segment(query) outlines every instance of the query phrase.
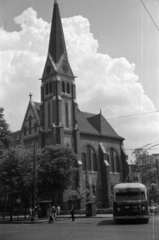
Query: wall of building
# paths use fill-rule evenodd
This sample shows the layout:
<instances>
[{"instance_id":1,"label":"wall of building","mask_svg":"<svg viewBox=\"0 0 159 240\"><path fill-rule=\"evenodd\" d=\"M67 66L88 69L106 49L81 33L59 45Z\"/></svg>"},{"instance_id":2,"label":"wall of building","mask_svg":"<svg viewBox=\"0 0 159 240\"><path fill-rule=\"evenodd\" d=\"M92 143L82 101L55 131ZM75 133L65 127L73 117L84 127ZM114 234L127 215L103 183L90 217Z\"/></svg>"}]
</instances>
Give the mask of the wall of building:
<instances>
[{"instance_id":1,"label":"wall of building","mask_svg":"<svg viewBox=\"0 0 159 240\"><path fill-rule=\"evenodd\" d=\"M122 174L123 168L123 161L121 151L121 141L119 140L106 137L105 138L97 136L90 135L84 134L80 134L81 137L79 142L80 146L80 159L82 159L81 156L83 150L86 145L90 145L95 151L97 158L98 170L96 173L92 172L88 172L88 176L91 181L96 187L96 197L98 204L99 207L108 207L110 204L110 200L111 194L110 190L112 185L114 185L120 182L123 177L123 172ZM121 172L119 173L110 173L110 168L105 166L104 160L100 151L99 143L103 143L104 146L106 151L110 148L114 148L118 155L120 163L120 168ZM84 187L85 185L85 173L86 172L82 171L82 176L81 183Z\"/></svg>"}]
</instances>

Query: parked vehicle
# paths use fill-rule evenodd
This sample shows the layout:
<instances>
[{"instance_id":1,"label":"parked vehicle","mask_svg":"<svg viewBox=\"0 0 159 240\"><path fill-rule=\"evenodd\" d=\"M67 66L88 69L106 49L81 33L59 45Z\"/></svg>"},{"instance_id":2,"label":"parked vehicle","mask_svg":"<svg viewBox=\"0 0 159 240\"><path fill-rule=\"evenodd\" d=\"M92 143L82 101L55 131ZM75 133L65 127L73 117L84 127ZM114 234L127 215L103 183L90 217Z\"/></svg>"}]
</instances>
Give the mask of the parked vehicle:
<instances>
[{"instance_id":1,"label":"parked vehicle","mask_svg":"<svg viewBox=\"0 0 159 240\"><path fill-rule=\"evenodd\" d=\"M122 183L118 184L114 187L113 196L113 217L114 219L117 223L122 220L127 220L134 219L142 221L140 222L148 223L149 221L149 213L148 206L147 191L146 186L140 183L133 182L135 183Z\"/></svg>"},{"instance_id":2,"label":"parked vehicle","mask_svg":"<svg viewBox=\"0 0 159 240\"><path fill-rule=\"evenodd\" d=\"M158 214L159 212L159 207L157 203L157 206L154 202L154 205L150 206L149 207L149 212L153 214Z\"/></svg>"}]
</instances>

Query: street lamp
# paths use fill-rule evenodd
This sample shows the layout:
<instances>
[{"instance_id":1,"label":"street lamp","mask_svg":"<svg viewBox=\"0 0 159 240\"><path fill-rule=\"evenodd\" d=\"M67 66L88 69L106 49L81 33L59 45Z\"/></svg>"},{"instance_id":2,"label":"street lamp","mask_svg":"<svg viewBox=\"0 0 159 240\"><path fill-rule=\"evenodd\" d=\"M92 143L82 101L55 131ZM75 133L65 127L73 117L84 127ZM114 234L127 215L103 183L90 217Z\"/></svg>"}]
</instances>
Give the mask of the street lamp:
<instances>
[{"instance_id":1,"label":"street lamp","mask_svg":"<svg viewBox=\"0 0 159 240\"><path fill-rule=\"evenodd\" d=\"M32 213L31 220L34 221L34 219L37 213L37 164L36 159L37 161L36 156L36 145L34 140L34 149L33 164L33 198L32 209Z\"/></svg>"}]
</instances>

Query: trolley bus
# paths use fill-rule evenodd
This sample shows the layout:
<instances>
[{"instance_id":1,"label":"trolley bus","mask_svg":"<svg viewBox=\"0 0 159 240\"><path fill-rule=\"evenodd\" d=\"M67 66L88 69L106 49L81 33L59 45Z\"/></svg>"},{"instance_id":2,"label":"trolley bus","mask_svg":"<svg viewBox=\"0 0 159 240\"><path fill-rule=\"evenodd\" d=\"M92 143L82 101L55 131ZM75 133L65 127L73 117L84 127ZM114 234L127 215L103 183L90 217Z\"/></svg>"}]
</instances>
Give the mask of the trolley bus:
<instances>
[{"instance_id":1,"label":"trolley bus","mask_svg":"<svg viewBox=\"0 0 159 240\"><path fill-rule=\"evenodd\" d=\"M147 200L147 190L146 186L140 183L139 183L133 182L135 183L120 183L116 185L115 185L113 193L113 217L116 222L117 223L121 221L122 220L136 219L140 221L147 224L149 221L148 198Z\"/></svg>"}]
</instances>

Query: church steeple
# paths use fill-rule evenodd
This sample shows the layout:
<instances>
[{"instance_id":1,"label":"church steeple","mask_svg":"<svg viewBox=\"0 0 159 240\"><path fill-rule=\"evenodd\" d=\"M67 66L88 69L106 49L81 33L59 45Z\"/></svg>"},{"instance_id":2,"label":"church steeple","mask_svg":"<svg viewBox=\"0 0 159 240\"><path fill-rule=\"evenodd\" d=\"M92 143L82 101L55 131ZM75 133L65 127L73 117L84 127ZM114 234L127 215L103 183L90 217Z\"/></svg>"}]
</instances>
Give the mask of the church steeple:
<instances>
[{"instance_id":1,"label":"church steeple","mask_svg":"<svg viewBox=\"0 0 159 240\"><path fill-rule=\"evenodd\" d=\"M57 64L63 54L66 53L67 56L66 46L64 36L61 19L59 8L57 0L55 0L54 3L53 17L52 18L51 29L50 36L49 47L48 51L51 56L52 57L55 64Z\"/></svg>"},{"instance_id":2,"label":"church steeple","mask_svg":"<svg viewBox=\"0 0 159 240\"><path fill-rule=\"evenodd\" d=\"M54 5L50 36L48 51L48 53L44 69L42 78L41 91L41 105L40 110L41 134L40 139L42 148L48 141L48 133L51 135L51 144L64 144L64 142L68 141L64 131L68 132L69 131L72 135L72 140L74 148L76 148L77 137L75 131L77 132L77 108L76 95L75 78L69 63L64 36L61 18L60 14L59 7L57 0L54 0ZM78 151L75 149L76 153Z\"/></svg>"}]
</instances>

